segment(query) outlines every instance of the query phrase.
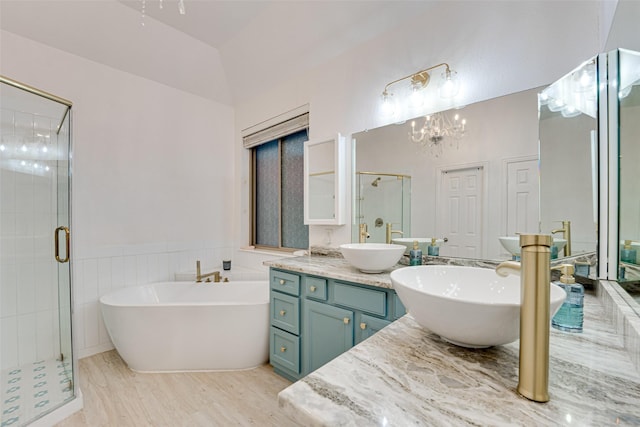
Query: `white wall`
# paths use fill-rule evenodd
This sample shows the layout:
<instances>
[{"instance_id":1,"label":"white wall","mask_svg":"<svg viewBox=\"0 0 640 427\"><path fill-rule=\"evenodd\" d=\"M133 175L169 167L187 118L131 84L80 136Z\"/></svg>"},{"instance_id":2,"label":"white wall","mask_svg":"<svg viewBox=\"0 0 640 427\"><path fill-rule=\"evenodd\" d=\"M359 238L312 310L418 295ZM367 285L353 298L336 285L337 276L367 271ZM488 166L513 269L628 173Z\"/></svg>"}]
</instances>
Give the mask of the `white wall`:
<instances>
[{"instance_id":1,"label":"white wall","mask_svg":"<svg viewBox=\"0 0 640 427\"><path fill-rule=\"evenodd\" d=\"M604 43L601 36L604 23L600 19L602 5L596 2L577 5L570 2L440 2L436 10L407 22L398 23L398 27L278 87L269 89L236 108L236 163L241 179L237 181L235 203L240 214L234 228L240 247L249 241L249 154L241 147L240 130L303 104L310 103L310 137L315 138L340 132L346 135L417 115L421 112L441 110L451 105L433 96L433 103L420 111L405 111L392 119L383 119L378 113L379 96L386 83L440 62L448 62L458 73L464 85L454 104L463 105L551 83L583 61L600 51ZM334 227L332 245L351 241L350 226ZM321 244L325 237L324 226L311 226L310 231L310 244Z\"/></svg>"},{"instance_id":2,"label":"white wall","mask_svg":"<svg viewBox=\"0 0 640 427\"><path fill-rule=\"evenodd\" d=\"M98 303L99 296L117 287L169 279L175 271L193 269L197 257L206 265L219 264L223 256L230 257L233 240L231 203L235 179L232 148L234 113L230 107L51 48L2 30L0 74L73 101L72 257L74 262L75 340L80 357L112 347L103 328Z\"/></svg>"}]
</instances>

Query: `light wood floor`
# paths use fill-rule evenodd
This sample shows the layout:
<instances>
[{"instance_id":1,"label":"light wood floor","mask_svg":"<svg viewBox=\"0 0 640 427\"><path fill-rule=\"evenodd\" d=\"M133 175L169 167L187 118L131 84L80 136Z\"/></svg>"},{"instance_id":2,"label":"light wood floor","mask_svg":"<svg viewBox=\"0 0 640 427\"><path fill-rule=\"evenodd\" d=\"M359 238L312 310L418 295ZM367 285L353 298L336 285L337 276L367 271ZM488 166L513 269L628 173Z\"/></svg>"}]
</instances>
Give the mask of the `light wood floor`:
<instances>
[{"instance_id":1,"label":"light wood floor","mask_svg":"<svg viewBox=\"0 0 640 427\"><path fill-rule=\"evenodd\" d=\"M142 374L131 371L114 350L79 360L80 385L84 399L84 409L58 424L57 427L94 426L289 426L296 425L278 409L277 394L292 383L274 373L268 364L252 370L232 372L163 374Z\"/></svg>"}]
</instances>

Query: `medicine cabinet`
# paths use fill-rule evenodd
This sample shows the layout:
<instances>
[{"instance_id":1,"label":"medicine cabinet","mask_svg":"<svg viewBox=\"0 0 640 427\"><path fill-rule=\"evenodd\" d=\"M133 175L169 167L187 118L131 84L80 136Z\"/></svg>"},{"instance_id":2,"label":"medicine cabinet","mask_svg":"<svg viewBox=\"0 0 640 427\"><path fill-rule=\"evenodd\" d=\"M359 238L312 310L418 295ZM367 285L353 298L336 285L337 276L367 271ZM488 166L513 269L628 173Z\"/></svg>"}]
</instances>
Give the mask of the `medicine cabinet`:
<instances>
[{"instance_id":1,"label":"medicine cabinet","mask_svg":"<svg viewBox=\"0 0 640 427\"><path fill-rule=\"evenodd\" d=\"M345 179L346 145L344 136L337 134L335 137L308 141L304 143L304 223L311 225L345 225Z\"/></svg>"}]
</instances>

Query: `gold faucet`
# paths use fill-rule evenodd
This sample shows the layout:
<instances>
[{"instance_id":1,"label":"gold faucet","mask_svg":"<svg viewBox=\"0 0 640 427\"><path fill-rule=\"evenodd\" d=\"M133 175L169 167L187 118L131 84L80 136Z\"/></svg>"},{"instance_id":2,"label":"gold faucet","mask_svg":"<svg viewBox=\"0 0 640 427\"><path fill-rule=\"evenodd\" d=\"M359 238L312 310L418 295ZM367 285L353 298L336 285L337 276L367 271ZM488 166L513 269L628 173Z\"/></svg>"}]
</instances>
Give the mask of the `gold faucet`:
<instances>
[{"instance_id":1,"label":"gold faucet","mask_svg":"<svg viewBox=\"0 0 640 427\"><path fill-rule=\"evenodd\" d=\"M551 235L533 234L520 234L521 262L508 261L501 263L496 269L496 273L502 276L510 274L521 274L520 335L519 364L519 379L517 390L521 395L531 400L539 402L545 402L549 400L548 386L549 374L549 339L550 317L550 250L552 239Z\"/></svg>"},{"instance_id":2,"label":"gold faucet","mask_svg":"<svg viewBox=\"0 0 640 427\"><path fill-rule=\"evenodd\" d=\"M392 223L387 223L386 226L386 243L391 243L393 233L394 234L398 234L402 236L403 236L403 232L400 230L392 230Z\"/></svg>"},{"instance_id":3,"label":"gold faucet","mask_svg":"<svg viewBox=\"0 0 640 427\"><path fill-rule=\"evenodd\" d=\"M200 260L196 260L196 281L197 283L201 283L203 278L206 278L212 276L214 277L214 282L218 283L221 279L220 272L218 271L214 271L214 272L203 275L201 273L201 269ZM209 282L212 280L208 279L205 281Z\"/></svg>"},{"instance_id":4,"label":"gold faucet","mask_svg":"<svg viewBox=\"0 0 640 427\"><path fill-rule=\"evenodd\" d=\"M551 234L555 234L561 232L563 233L563 238L567 241L564 247L564 257L571 256L571 222L567 220L561 221L563 228L554 230L551 231Z\"/></svg>"},{"instance_id":5,"label":"gold faucet","mask_svg":"<svg viewBox=\"0 0 640 427\"><path fill-rule=\"evenodd\" d=\"M366 239L370 237L369 233L368 232L368 227L366 223L360 223L359 226L359 243L366 243Z\"/></svg>"}]
</instances>

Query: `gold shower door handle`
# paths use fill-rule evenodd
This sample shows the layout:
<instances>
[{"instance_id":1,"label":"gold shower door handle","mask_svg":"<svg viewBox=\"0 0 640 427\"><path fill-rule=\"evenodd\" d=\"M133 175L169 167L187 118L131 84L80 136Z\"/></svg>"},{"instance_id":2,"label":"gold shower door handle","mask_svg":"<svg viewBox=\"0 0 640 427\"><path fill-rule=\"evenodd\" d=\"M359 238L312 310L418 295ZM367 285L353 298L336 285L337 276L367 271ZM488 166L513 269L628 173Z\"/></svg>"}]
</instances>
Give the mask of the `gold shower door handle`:
<instances>
[{"instance_id":1,"label":"gold shower door handle","mask_svg":"<svg viewBox=\"0 0 640 427\"><path fill-rule=\"evenodd\" d=\"M70 247L70 231L68 227L64 226L56 227L54 234L55 248L54 247L55 259L60 263L65 263L69 261ZM61 258L59 252L59 232L64 230L65 234L65 245L66 253L65 258Z\"/></svg>"}]
</instances>

